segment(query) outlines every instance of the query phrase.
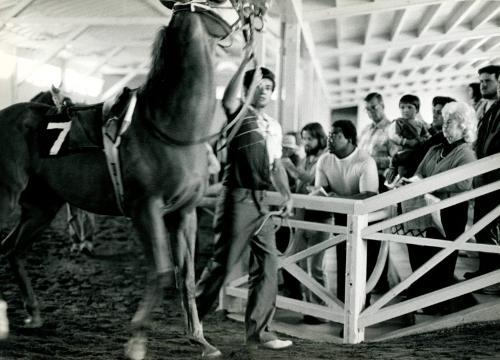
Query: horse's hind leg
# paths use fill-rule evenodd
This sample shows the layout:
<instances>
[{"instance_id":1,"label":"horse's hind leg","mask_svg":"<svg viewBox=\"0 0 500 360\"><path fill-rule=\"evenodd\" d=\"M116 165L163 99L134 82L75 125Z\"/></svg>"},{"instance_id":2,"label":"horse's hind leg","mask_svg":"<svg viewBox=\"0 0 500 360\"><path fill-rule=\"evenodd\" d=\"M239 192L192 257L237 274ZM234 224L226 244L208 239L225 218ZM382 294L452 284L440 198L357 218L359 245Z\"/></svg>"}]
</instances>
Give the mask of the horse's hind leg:
<instances>
[{"instance_id":1,"label":"horse's hind leg","mask_svg":"<svg viewBox=\"0 0 500 360\"><path fill-rule=\"evenodd\" d=\"M41 194L47 195L47 191L40 189L36 189L37 196L33 197L34 188L29 186L21 196L21 213L19 222L6 238L3 243L9 244L8 255L8 259L15 277L19 285L25 308L28 313L28 317L25 321L26 325L30 327L38 327L42 325L42 319L40 313L39 305L34 293L28 274L25 268L25 260L23 256L32 243L50 223L56 215L61 203L54 197L48 198Z\"/></svg>"},{"instance_id":2,"label":"horse's hind leg","mask_svg":"<svg viewBox=\"0 0 500 360\"><path fill-rule=\"evenodd\" d=\"M177 282L181 295L183 308L185 313L186 329L191 339L203 347L202 356L208 358L220 356L221 352L209 343L204 337L202 326L199 320L195 297L196 288L195 283L195 277L194 258L196 238L197 220L195 210L183 215L180 224L177 229L172 229L172 239L176 240L172 242L175 249L178 268L178 278Z\"/></svg>"},{"instance_id":3,"label":"horse's hind leg","mask_svg":"<svg viewBox=\"0 0 500 360\"><path fill-rule=\"evenodd\" d=\"M9 333L9 321L7 315L7 303L3 300L1 296L0 297L0 340L6 339Z\"/></svg>"}]
</instances>

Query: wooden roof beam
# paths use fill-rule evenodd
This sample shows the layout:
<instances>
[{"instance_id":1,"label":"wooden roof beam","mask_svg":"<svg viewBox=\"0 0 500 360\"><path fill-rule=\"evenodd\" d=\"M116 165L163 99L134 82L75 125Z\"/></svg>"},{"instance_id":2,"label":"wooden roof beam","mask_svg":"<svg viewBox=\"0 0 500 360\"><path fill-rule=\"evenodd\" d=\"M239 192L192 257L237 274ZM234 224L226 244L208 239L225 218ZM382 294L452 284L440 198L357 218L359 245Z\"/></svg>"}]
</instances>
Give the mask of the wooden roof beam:
<instances>
[{"instance_id":1,"label":"wooden roof beam","mask_svg":"<svg viewBox=\"0 0 500 360\"><path fill-rule=\"evenodd\" d=\"M13 19L18 15L24 11L24 9L30 5L34 0L25 0L20 2L5 14L0 20L0 30L4 29L5 24Z\"/></svg>"},{"instance_id":2,"label":"wooden roof beam","mask_svg":"<svg viewBox=\"0 0 500 360\"><path fill-rule=\"evenodd\" d=\"M326 48L322 50L323 56L327 57L358 54L365 51L372 52L376 52L385 50L389 48L394 49L400 49L407 48L410 41L413 46L433 45L434 43L443 41L443 35L433 35L431 36L425 36L411 40L407 39L401 40L381 42L366 45L354 45L340 49L332 49ZM485 36L489 36L498 35L498 28L497 26L474 31L457 31L447 35L445 40L450 41L464 40L476 38L481 38Z\"/></svg>"},{"instance_id":3,"label":"wooden roof beam","mask_svg":"<svg viewBox=\"0 0 500 360\"><path fill-rule=\"evenodd\" d=\"M111 59L119 54L126 47L122 46L119 46L112 49L103 57L99 60L97 64L96 64L91 68L87 71L84 73L89 76L94 74Z\"/></svg>"},{"instance_id":4,"label":"wooden roof beam","mask_svg":"<svg viewBox=\"0 0 500 360\"><path fill-rule=\"evenodd\" d=\"M149 64L149 58L140 64L132 70L124 77L114 84L101 95L101 101L105 101L113 96L129 82L138 75L143 74L145 69Z\"/></svg>"},{"instance_id":5,"label":"wooden roof beam","mask_svg":"<svg viewBox=\"0 0 500 360\"><path fill-rule=\"evenodd\" d=\"M446 57L442 57L440 58L430 58L424 61L413 61L406 64L394 63L387 64L383 69L383 72L390 72L398 70L410 70L416 67L421 68L436 65L442 65L456 62L456 58ZM363 69L344 69L341 71L332 70L324 72L327 80L330 81L343 77L356 76L360 73L365 76L368 75L375 74L381 69L377 66L375 67L367 67ZM459 58L462 61L477 59L490 58L500 55L500 50L496 51L487 50L489 51L476 50L465 55L460 54Z\"/></svg>"},{"instance_id":6,"label":"wooden roof beam","mask_svg":"<svg viewBox=\"0 0 500 360\"><path fill-rule=\"evenodd\" d=\"M76 30L72 31L69 35L65 37L63 41L59 43L54 47L40 59L35 60L35 63L31 67L26 73L24 77L18 79L17 85L19 85L26 81L34 72L37 68L46 63L50 61L62 50L69 44L76 39L89 28L85 26L79 26Z\"/></svg>"},{"instance_id":7,"label":"wooden roof beam","mask_svg":"<svg viewBox=\"0 0 500 360\"><path fill-rule=\"evenodd\" d=\"M390 36L389 39L392 43L395 39L399 34L400 33L404 23L404 19L405 19L407 13L406 9L400 9L396 11L393 24L391 30Z\"/></svg>"},{"instance_id":8,"label":"wooden roof beam","mask_svg":"<svg viewBox=\"0 0 500 360\"><path fill-rule=\"evenodd\" d=\"M366 28L363 40L363 44L366 45L367 45L371 37L373 30L373 17L370 13L368 16L368 19L366 23Z\"/></svg>"},{"instance_id":9,"label":"wooden roof beam","mask_svg":"<svg viewBox=\"0 0 500 360\"><path fill-rule=\"evenodd\" d=\"M320 21L342 17L349 17L362 15L372 13L392 11L403 9L407 9L411 7L438 4L446 2L457 2L460 0L387 0L375 2L365 3L336 7L333 6L326 9L321 9L304 12L304 21L309 22Z\"/></svg>"},{"instance_id":10,"label":"wooden roof beam","mask_svg":"<svg viewBox=\"0 0 500 360\"><path fill-rule=\"evenodd\" d=\"M56 16L49 16L45 17L31 17L13 18L8 21L8 23L30 25L50 25L55 23L65 25L75 25L98 26L120 26L143 25L161 26L167 24L169 20L165 17L157 16L159 17L143 17L139 16L119 17L106 16L98 17L81 17L77 16L73 17L64 16L60 17Z\"/></svg>"},{"instance_id":11,"label":"wooden roof beam","mask_svg":"<svg viewBox=\"0 0 500 360\"><path fill-rule=\"evenodd\" d=\"M436 15L441 7L441 4L434 4L429 6L422 17L422 21L421 21L417 30L417 37L421 37L430 27Z\"/></svg>"},{"instance_id":12,"label":"wooden roof beam","mask_svg":"<svg viewBox=\"0 0 500 360\"><path fill-rule=\"evenodd\" d=\"M445 33L448 33L458 26L467 16L470 12L476 2L474 1L463 1L461 4L457 5L458 9L454 9L451 14L451 18L449 20L445 25Z\"/></svg>"},{"instance_id":13,"label":"wooden roof beam","mask_svg":"<svg viewBox=\"0 0 500 360\"><path fill-rule=\"evenodd\" d=\"M429 57L436 49L440 44L441 43L436 43L432 45L430 45L428 50L426 50L425 54L422 55L420 59L421 61L426 60L429 58Z\"/></svg>"},{"instance_id":14,"label":"wooden roof beam","mask_svg":"<svg viewBox=\"0 0 500 360\"><path fill-rule=\"evenodd\" d=\"M500 10L500 2L498 1L488 1L488 2L484 7L472 20L471 29L474 30L488 21L496 15Z\"/></svg>"}]
</instances>

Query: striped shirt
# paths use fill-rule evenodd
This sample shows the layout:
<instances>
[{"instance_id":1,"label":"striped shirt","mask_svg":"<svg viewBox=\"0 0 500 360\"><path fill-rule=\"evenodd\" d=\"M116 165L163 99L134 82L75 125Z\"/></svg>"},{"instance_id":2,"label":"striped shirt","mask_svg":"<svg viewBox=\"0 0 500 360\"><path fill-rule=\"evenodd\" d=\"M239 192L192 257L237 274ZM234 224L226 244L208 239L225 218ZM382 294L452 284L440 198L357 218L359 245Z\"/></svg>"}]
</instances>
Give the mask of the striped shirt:
<instances>
[{"instance_id":1,"label":"striped shirt","mask_svg":"<svg viewBox=\"0 0 500 360\"><path fill-rule=\"evenodd\" d=\"M223 183L227 186L235 188L245 188L255 190L268 190L271 186L271 178L270 169L275 160L281 159L282 153L282 133L280 124L268 115L259 115L251 106L242 120L241 125L228 147L228 158ZM229 121L235 118L239 110L228 116Z\"/></svg>"}]
</instances>

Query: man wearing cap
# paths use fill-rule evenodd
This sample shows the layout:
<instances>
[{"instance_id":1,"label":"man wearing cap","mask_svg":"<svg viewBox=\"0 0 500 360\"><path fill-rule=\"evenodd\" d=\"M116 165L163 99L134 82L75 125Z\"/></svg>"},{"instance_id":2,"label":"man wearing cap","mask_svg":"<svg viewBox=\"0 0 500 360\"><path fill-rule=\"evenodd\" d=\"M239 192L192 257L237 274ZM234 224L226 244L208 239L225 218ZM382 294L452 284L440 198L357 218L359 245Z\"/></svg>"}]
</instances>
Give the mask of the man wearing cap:
<instances>
[{"instance_id":1,"label":"man wearing cap","mask_svg":"<svg viewBox=\"0 0 500 360\"><path fill-rule=\"evenodd\" d=\"M282 147L282 163L284 166L287 173L290 190L295 188L296 176L292 169L299 164L300 158L298 154L299 147L297 141L297 134L294 132L288 132L283 136ZM289 171L287 164L294 165Z\"/></svg>"},{"instance_id":2,"label":"man wearing cap","mask_svg":"<svg viewBox=\"0 0 500 360\"><path fill-rule=\"evenodd\" d=\"M197 304L200 320L209 312L226 280L227 275L250 246L249 292L245 316L246 344L252 347L260 346L271 349L283 349L292 345L292 341L279 339L269 328L275 311L278 286L278 262L273 222L267 218L268 208L263 202L265 191L274 187L285 198L282 211L284 215L290 215L293 205L285 171L281 163L282 149L282 134L280 124L264 112L275 86L274 74L266 68L244 72L245 68L252 56L248 46L243 60L237 71L227 86L222 102L229 121L235 118L244 106L237 96L243 84L244 98L250 99L250 105L243 116L234 136L228 145L228 156L223 179L224 188L218 201L214 222L215 233L219 234L214 247L214 255L202 274L197 286ZM253 94L247 93L255 73L259 81Z\"/></svg>"}]
</instances>

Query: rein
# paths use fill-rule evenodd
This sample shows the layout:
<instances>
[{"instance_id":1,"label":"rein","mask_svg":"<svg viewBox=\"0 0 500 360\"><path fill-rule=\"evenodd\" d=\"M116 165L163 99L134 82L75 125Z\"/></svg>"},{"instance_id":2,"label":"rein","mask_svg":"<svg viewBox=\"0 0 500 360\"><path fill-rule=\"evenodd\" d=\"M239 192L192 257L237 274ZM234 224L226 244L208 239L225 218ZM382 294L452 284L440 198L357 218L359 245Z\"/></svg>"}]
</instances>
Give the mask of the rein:
<instances>
[{"instance_id":1,"label":"rein","mask_svg":"<svg viewBox=\"0 0 500 360\"><path fill-rule=\"evenodd\" d=\"M233 128L231 132L227 137L226 143L215 151L218 152L228 145L236 134L242 124L243 116L249 107L258 84L261 80L256 71L253 76L247 97L236 117L219 131L213 134L194 140L181 140L173 138L158 128L154 122L148 122L154 136L161 141L169 145L180 146L191 146L207 142L219 138ZM231 26L221 17L217 14L213 12L211 7L206 3L189 2L184 4L175 4L172 9L174 14L178 12L196 12L210 17L218 22L223 28L227 30L228 34L225 38L230 36L240 29L243 31L244 38L247 44L252 43L253 45L254 30L261 31L263 26L256 28L254 21L253 8L248 3L238 7L237 10L240 20L236 26ZM254 50L252 53L255 69L259 68L258 62L254 55ZM261 24L263 24L262 17L262 13L256 16L261 20ZM248 26L247 30L244 26Z\"/></svg>"}]
</instances>

